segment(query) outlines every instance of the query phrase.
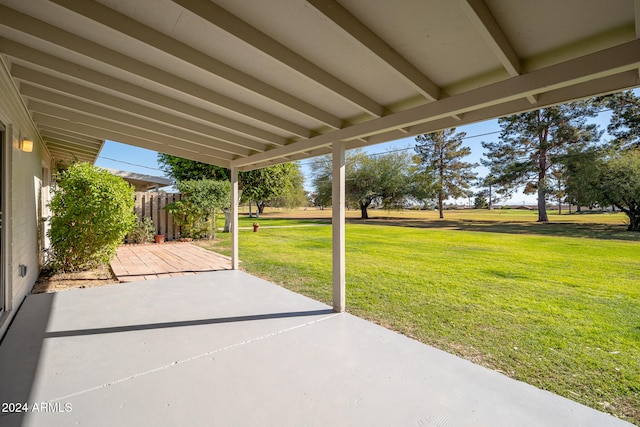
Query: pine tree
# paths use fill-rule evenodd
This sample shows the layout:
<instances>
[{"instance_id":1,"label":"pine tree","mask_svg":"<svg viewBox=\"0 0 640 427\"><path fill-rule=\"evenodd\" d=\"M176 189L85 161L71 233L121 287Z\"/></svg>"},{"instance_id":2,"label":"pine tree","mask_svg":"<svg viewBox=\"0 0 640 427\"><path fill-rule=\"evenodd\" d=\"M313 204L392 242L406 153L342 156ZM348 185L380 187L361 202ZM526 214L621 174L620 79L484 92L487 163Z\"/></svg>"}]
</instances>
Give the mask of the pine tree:
<instances>
[{"instance_id":1,"label":"pine tree","mask_svg":"<svg viewBox=\"0 0 640 427\"><path fill-rule=\"evenodd\" d=\"M477 164L465 162L460 159L469 155L471 151L469 147L461 147L466 133L455 133L456 128L452 128L428 134L420 135L416 137L417 144L414 148L417 154L413 157L417 167L416 170L418 174L427 175L429 179L425 181L431 183L430 193L438 200L439 218L443 218L443 202L450 197L461 197L469 195L469 190L476 175L472 170Z\"/></svg>"},{"instance_id":2,"label":"pine tree","mask_svg":"<svg viewBox=\"0 0 640 427\"><path fill-rule=\"evenodd\" d=\"M507 193L518 187L524 187L524 191L529 194L538 192L538 222L547 222L546 199L550 192L549 173L561 160L570 148L585 147L600 137L601 133L594 124L586 124L587 118L596 115L595 105L587 100L532 111L499 119L502 131L498 142L482 143L488 160L482 163L490 167L491 174Z\"/></svg>"}]
</instances>

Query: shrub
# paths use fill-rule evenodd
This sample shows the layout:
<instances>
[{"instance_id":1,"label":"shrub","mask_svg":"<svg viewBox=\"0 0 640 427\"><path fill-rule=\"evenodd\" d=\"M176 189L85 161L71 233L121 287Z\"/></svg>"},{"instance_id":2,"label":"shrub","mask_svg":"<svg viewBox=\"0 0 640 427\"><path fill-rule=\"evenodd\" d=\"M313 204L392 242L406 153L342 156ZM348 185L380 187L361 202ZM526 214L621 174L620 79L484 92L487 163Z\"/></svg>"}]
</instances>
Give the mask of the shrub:
<instances>
[{"instance_id":1,"label":"shrub","mask_svg":"<svg viewBox=\"0 0 640 427\"><path fill-rule=\"evenodd\" d=\"M184 236L198 239L203 238L215 238L217 226L217 214L230 204L230 183L226 181L206 180L189 180L187 181L180 181L175 185L183 196L182 200L166 205L166 211L173 216L174 221L183 228Z\"/></svg>"},{"instance_id":2,"label":"shrub","mask_svg":"<svg viewBox=\"0 0 640 427\"><path fill-rule=\"evenodd\" d=\"M136 218L133 212L134 202L133 189L126 181L88 163L75 163L59 174L50 206L52 213L51 228L48 233L53 251L53 267L65 271L77 271L84 270L108 263L115 254L117 246L135 225Z\"/></svg>"},{"instance_id":3,"label":"shrub","mask_svg":"<svg viewBox=\"0 0 640 427\"><path fill-rule=\"evenodd\" d=\"M129 234L129 238L135 243L149 243L154 241L155 231L155 226L152 219L150 217L146 217L142 220L138 218L135 226Z\"/></svg>"}]
</instances>

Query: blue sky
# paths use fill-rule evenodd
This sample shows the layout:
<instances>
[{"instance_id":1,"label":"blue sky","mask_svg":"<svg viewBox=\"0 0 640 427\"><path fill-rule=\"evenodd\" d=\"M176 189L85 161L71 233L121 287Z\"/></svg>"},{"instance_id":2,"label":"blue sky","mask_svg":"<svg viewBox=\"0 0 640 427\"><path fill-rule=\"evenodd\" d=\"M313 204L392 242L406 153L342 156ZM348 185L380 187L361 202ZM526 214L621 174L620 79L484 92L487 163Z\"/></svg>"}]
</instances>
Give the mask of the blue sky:
<instances>
[{"instance_id":1,"label":"blue sky","mask_svg":"<svg viewBox=\"0 0 640 427\"><path fill-rule=\"evenodd\" d=\"M164 176L157 162L157 152L111 141L107 141L104 146L96 162L97 166L157 176ZM467 136L463 144L471 148L471 155L465 160L475 163L480 163L483 153L481 141L498 141L500 128L496 119L458 127L456 132L466 132ZM380 153L392 150L415 146L415 139L411 137L368 147L364 150L369 153ZM536 195L526 195L517 192L508 203L515 204L536 204ZM602 130L606 130L611 113L604 112L592 121L599 125ZM308 161L301 161L301 168L307 179L309 174ZM477 169L479 176L483 176L487 170L480 165ZM459 204L467 202L459 199ZM305 186L309 187L308 178Z\"/></svg>"}]
</instances>

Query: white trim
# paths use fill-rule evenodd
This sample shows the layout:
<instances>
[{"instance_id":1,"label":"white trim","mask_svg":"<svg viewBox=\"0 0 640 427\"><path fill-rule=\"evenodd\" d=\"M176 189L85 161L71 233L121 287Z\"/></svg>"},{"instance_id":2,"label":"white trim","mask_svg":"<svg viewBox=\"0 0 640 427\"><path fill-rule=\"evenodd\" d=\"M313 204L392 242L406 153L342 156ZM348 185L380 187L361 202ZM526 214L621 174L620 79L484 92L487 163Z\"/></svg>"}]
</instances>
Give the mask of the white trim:
<instances>
[{"instance_id":1,"label":"white trim","mask_svg":"<svg viewBox=\"0 0 640 427\"><path fill-rule=\"evenodd\" d=\"M11 176L10 171L11 162L7 161L12 151L7 149L9 140L8 136L7 127L0 121L0 135L2 135L0 142L0 210L2 213L0 232L0 310L0 318L4 317L4 314L9 311L10 301L8 290L9 276L8 272L9 270L7 261L9 247L6 238L9 234L8 229L9 220L10 216L7 207L10 191L9 181Z\"/></svg>"},{"instance_id":2,"label":"white trim","mask_svg":"<svg viewBox=\"0 0 640 427\"><path fill-rule=\"evenodd\" d=\"M238 169L233 167L230 169L231 179L231 216L232 220L231 229L231 246L232 270L238 270L239 264L238 225L239 190L238 173Z\"/></svg>"},{"instance_id":3,"label":"white trim","mask_svg":"<svg viewBox=\"0 0 640 427\"><path fill-rule=\"evenodd\" d=\"M13 304L14 298L13 291L12 268L13 251L12 240L12 230L9 226L13 221L11 197L12 182L13 130L11 124L6 124L4 131L4 139L0 142L4 149L0 173L3 174L2 180L1 197L3 197L3 221L4 239L0 242L4 256L2 260L3 264L1 271L4 277L4 289L3 293L0 297L4 299L3 303L4 309L0 316L0 338L3 337L15 312L13 312Z\"/></svg>"},{"instance_id":4,"label":"white trim","mask_svg":"<svg viewBox=\"0 0 640 427\"><path fill-rule=\"evenodd\" d=\"M346 287L345 225L345 150L343 142L335 141L332 146L332 272L333 294L333 310L336 312L344 312L346 303L345 293Z\"/></svg>"}]
</instances>

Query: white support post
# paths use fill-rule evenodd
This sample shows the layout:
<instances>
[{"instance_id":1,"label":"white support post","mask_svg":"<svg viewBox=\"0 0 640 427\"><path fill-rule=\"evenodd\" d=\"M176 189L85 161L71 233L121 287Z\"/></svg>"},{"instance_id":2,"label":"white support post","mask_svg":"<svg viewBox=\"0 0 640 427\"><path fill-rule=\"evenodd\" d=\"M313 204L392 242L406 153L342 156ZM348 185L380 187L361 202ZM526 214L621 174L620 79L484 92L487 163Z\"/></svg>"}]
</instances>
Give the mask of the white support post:
<instances>
[{"instance_id":1,"label":"white support post","mask_svg":"<svg viewBox=\"0 0 640 427\"><path fill-rule=\"evenodd\" d=\"M230 170L231 180L231 246L232 270L238 270L239 261L238 250L238 215L239 197L238 174L238 169L232 166Z\"/></svg>"},{"instance_id":2,"label":"white support post","mask_svg":"<svg viewBox=\"0 0 640 427\"><path fill-rule=\"evenodd\" d=\"M345 153L344 144L340 142L334 142L332 146L332 260L333 268L332 272L333 290L333 310L336 312L345 312L345 275L346 271L345 260Z\"/></svg>"}]
</instances>

